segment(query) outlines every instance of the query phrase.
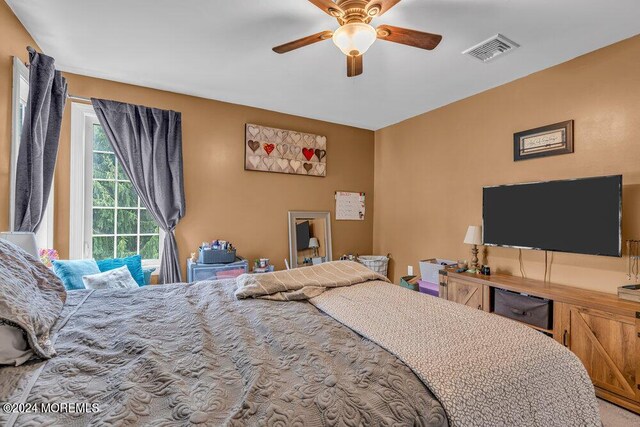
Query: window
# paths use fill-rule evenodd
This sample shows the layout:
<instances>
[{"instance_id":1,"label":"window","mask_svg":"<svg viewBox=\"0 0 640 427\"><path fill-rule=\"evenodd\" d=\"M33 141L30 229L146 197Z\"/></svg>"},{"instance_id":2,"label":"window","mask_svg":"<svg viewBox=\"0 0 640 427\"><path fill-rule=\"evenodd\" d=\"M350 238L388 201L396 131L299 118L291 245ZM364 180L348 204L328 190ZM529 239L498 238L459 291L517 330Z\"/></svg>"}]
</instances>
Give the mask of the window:
<instances>
[{"instance_id":1,"label":"window","mask_svg":"<svg viewBox=\"0 0 640 427\"><path fill-rule=\"evenodd\" d=\"M119 163L107 138L91 106L73 103L72 109L71 231L70 236L70 257L75 258L94 258L98 260L140 254L146 265L158 265L160 256L162 239L161 232L155 221L141 202L132 184Z\"/></svg>"},{"instance_id":2,"label":"window","mask_svg":"<svg viewBox=\"0 0 640 427\"><path fill-rule=\"evenodd\" d=\"M14 231L15 213L15 198L16 176L16 169L23 125L26 109L29 90L29 72L27 68L18 58L14 57L13 62L12 117L12 133L10 177L9 230ZM53 248L53 206L54 202L53 197L53 184L45 213L35 237L39 248Z\"/></svg>"}]
</instances>

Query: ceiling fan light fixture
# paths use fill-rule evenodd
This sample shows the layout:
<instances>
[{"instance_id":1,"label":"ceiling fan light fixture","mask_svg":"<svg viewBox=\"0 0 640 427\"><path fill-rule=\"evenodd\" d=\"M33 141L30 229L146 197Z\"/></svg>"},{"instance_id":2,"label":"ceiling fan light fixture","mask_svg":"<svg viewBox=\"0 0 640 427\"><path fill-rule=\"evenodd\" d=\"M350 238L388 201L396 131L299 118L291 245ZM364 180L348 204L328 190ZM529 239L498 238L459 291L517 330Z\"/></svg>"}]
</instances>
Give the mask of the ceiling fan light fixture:
<instances>
[{"instance_id":1,"label":"ceiling fan light fixture","mask_svg":"<svg viewBox=\"0 0 640 427\"><path fill-rule=\"evenodd\" d=\"M352 22L343 25L334 32L332 38L335 45L347 56L355 56L364 54L374 42L376 40L377 36L376 30L370 25L362 22Z\"/></svg>"}]
</instances>

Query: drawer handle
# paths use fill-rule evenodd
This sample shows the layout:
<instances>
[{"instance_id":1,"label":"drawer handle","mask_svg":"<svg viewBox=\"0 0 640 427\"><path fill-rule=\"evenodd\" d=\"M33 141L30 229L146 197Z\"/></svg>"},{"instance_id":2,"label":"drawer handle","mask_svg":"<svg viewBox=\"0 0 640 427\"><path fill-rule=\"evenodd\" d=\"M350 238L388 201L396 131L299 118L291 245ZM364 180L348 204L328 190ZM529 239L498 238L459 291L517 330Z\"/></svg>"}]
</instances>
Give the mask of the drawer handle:
<instances>
[{"instance_id":1,"label":"drawer handle","mask_svg":"<svg viewBox=\"0 0 640 427\"><path fill-rule=\"evenodd\" d=\"M511 312L516 315L522 316L526 315L526 311L520 310L512 307Z\"/></svg>"},{"instance_id":2,"label":"drawer handle","mask_svg":"<svg viewBox=\"0 0 640 427\"><path fill-rule=\"evenodd\" d=\"M567 347L568 347L567 342L568 335L568 331L566 329L563 334L563 339L562 341L564 346Z\"/></svg>"}]
</instances>

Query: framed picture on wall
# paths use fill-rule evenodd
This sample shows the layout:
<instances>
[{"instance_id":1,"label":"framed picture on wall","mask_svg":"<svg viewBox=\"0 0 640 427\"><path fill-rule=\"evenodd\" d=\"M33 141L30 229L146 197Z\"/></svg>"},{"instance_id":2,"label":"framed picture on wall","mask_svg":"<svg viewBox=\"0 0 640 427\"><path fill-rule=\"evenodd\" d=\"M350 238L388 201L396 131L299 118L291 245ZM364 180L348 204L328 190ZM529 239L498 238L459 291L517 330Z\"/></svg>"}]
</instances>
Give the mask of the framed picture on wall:
<instances>
[{"instance_id":1,"label":"framed picture on wall","mask_svg":"<svg viewBox=\"0 0 640 427\"><path fill-rule=\"evenodd\" d=\"M268 127L247 123L245 127L245 170L302 175L318 177L325 177L327 169L327 140L325 136Z\"/></svg>"},{"instance_id":2,"label":"framed picture on wall","mask_svg":"<svg viewBox=\"0 0 640 427\"><path fill-rule=\"evenodd\" d=\"M573 131L573 120L566 121L520 132L514 134L514 161L573 153L574 152Z\"/></svg>"}]
</instances>

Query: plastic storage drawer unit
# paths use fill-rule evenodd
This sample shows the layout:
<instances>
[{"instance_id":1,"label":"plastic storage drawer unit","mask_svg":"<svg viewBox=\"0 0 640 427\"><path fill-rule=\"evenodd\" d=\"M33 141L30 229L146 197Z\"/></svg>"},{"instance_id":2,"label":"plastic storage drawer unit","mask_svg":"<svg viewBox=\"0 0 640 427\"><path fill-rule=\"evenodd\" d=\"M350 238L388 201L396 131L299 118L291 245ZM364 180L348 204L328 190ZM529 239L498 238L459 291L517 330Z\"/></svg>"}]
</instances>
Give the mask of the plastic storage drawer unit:
<instances>
[{"instance_id":1,"label":"plastic storage drawer unit","mask_svg":"<svg viewBox=\"0 0 640 427\"><path fill-rule=\"evenodd\" d=\"M188 282L192 282L210 280L217 280L234 278L242 274L248 273L248 260L242 259L235 262L227 264L207 264L195 263L190 260L188 261L187 270L187 278Z\"/></svg>"}]
</instances>

